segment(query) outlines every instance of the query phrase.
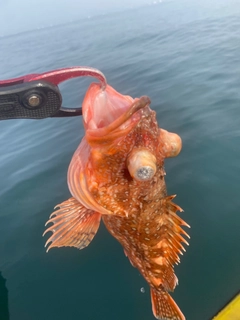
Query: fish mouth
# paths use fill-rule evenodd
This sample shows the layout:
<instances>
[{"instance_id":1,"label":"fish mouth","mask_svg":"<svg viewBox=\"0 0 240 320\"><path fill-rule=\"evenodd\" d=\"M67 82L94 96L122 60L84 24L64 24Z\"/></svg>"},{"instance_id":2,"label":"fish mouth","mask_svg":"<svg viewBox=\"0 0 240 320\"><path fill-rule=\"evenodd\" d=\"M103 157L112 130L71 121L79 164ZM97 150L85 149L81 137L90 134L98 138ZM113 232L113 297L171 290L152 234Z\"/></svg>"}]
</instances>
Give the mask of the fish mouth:
<instances>
[{"instance_id":1,"label":"fish mouth","mask_svg":"<svg viewBox=\"0 0 240 320\"><path fill-rule=\"evenodd\" d=\"M146 96L134 99L132 97L120 94L109 85L103 90L99 84L93 82L90 86L83 102L82 111L84 124L86 131L86 137L89 142L97 142L103 139L106 140L113 140L126 134L131 131L140 120L142 115L139 111L150 104L150 98Z\"/></svg>"}]
</instances>

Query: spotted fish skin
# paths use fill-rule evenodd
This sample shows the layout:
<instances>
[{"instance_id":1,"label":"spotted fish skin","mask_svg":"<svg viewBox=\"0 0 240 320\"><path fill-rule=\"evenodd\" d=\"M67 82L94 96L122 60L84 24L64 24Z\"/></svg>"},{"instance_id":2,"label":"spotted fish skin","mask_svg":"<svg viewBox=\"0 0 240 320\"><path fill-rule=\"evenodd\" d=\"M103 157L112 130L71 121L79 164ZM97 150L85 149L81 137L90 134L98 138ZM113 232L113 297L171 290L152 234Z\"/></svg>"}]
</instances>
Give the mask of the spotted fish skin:
<instances>
[{"instance_id":1,"label":"spotted fish skin","mask_svg":"<svg viewBox=\"0 0 240 320\"><path fill-rule=\"evenodd\" d=\"M185 251L182 243L188 244L184 237L189 237L181 226L189 226L175 213L183 210L172 201L175 196L168 196L165 183L164 158L177 156L181 149L181 140L178 135L159 128L156 117L156 113L150 109L150 99L146 97L135 99L120 94L108 85L104 94L97 84L93 84L87 93L83 105L83 117L86 133L80 145L74 154L68 170L68 183L70 191L73 197L59 205L59 209L53 213L49 221L54 224L45 231L54 233L46 243L51 245L47 247L74 246L81 249L89 244L97 231L101 218L111 235L119 241L132 265L139 270L150 286L153 314L157 319L178 320L186 319L168 292L173 291L179 281L174 272L174 265L180 262L179 255ZM98 110L101 105L110 112L105 115ZM136 175L137 170L146 171L147 175ZM94 114L97 108L99 117Z\"/></svg>"}]
</instances>

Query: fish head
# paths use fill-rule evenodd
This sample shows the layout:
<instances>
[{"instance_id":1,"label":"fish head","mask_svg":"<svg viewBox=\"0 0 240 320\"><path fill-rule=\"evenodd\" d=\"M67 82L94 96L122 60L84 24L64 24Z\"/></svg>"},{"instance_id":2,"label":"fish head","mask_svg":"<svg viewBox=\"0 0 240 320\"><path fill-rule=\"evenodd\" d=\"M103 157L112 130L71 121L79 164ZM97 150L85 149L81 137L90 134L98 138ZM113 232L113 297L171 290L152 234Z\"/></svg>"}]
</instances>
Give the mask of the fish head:
<instances>
[{"instance_id":1,"label":"fish head","mask_svg":"<svg viewBox=\"0 0 240 320\"><path fill-rule=\"evenodd\" d=\"M133 98L119 93L109 85L103 90L99 84L93 83L89 88L84 99L82 107L83 122L85 130L85 136L73 157L68 170L68 183L70 191L76 199L88 208L104 214L111 214L125 216L141 208L141 203L149 197L154 197L161 189L164 193L165 185L163 177L165 173L163 166L164 158L177 155L181 148L181 140L179 136L159 128L156 118L156 112L150 109L150 99L146 96L139 98Z\"/></svg>"}]
</instances>

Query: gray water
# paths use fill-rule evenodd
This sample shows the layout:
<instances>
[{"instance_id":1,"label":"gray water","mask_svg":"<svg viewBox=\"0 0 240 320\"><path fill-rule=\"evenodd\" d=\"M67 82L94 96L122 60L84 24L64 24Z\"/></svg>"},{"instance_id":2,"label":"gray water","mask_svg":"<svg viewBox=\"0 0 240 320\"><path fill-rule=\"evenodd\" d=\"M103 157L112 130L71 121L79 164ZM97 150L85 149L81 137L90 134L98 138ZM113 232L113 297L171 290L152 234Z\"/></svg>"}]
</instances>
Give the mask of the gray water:
<instances>
[{"instance_id":1,"label":"gray water","mask_svg":"<svg viewBox=\"0 0 240 320\"><path fill-rule=\"evenodd\" d=\"M240 205L239 188L240 146L240 5L239 1L203 1L197 4L193 1L175 0L124 12L78 21L74 23L0 38L0 78L3 79L75 65L86 65L99 68L106 76L109 83L119 92L136 97L147 94L152 100L151 106L156 111L160 126L181 136L183 141L183 149L179 157L166 160L166 178L169 194L177 194L176 202L186 211L181 215L190 225L191 244L175 270L180 282L173 296L188 320L207 320L240 288ZM131 266L121 247L108 233L103 226L89 247L81 251L73 248L52 249L47 255L43 246L47 237L42 238L45 223L54 206L70 196L66 181L67 169L72 156L84 133L81 117L69 119L19 120L0 121L0 269L2 277L0 282L0 319L22 320L56 320L75 319L92 320L153 319L148 287L138 271ZM60 86L64 99L64 105L71 107L80 105L90 80L71 80Z\"/></svg>"}]
</instances>

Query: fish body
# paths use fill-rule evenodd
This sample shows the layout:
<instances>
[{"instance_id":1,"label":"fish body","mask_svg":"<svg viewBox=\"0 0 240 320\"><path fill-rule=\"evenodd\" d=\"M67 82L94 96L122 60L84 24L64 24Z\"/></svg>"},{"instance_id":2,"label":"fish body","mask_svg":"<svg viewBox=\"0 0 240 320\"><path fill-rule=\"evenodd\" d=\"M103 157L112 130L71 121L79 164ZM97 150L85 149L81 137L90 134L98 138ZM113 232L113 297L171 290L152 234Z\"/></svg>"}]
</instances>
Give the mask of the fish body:
<instances>
[{"instance_id":1,"label":"fish body","mask_svg":"<svg viewBox=\"0 0 240 320\"><path fill-rule=\"evenodd\" d=\"M83 103L83 120L86 134L72 158L68 172L68 186L73 197L59 205L59 209L53 212L48 222L54 223L45 232L52 231L53 235L47 240L48 250L53 247L72 246L82 249L89 244L97 232L101 219L112 236L119 241L132 265L139 270L150 286L153 313L157 319L181 320L186 319L167 291L173 291L178 282L177 278L174 272L174 264L179 262L179 255L185 250L182 243L188 244L183 235L188 236L181 226L189 226L175 212L183 210L172 201L175 196L168 196L165 183L164 158L176 156L181 151L181 140L178 135L159 128L156 118L156 113L150 109L150 99L146 96L135 99L120 94L108 85L104 91L98 84L91 84Z\"/></svg>"}]
</instances>

